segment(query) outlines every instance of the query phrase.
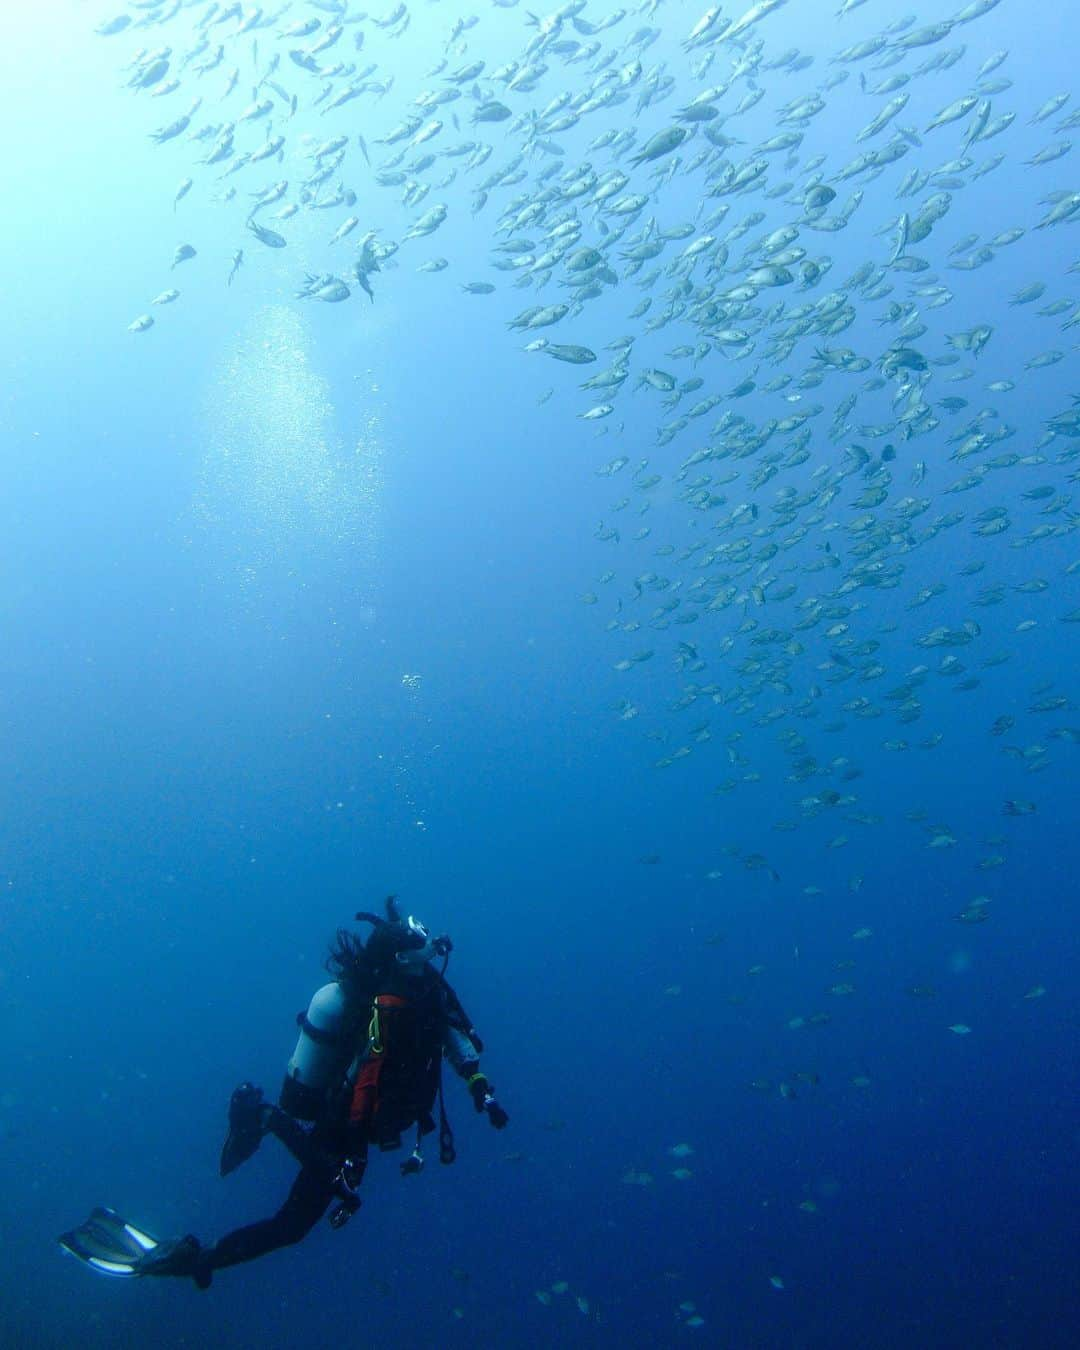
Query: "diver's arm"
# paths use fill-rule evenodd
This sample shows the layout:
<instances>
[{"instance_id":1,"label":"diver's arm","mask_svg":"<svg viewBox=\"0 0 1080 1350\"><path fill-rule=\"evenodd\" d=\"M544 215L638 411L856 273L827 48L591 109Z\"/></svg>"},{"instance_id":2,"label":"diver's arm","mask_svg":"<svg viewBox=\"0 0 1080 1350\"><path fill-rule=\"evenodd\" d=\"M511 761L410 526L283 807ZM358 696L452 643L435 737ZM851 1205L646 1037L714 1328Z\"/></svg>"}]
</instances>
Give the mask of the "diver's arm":
<instances>
[{"instance_id":1,"label":"diver's arm","mask_svg":"<svg viewBox=\"0 0 1080 1350\"><path fill-rule=\"evenodd\" d=\"M476 1029L473 1025L456 992L443 975L440 980L443 997L443 1004L449 1023L463 1033L472 1044L475 1056L479 1056L483 1051L483 1043Z\"/></svg>"},{"instance_id":2,"label":"diver's arm","mask_svg":"<svg viewBox=\"0 0 1080 1350\"><path fill-rule=\"evenodd\" d=\"M444 1031L443 1044L445 1056L459 1076L467 1080L479 1070L479 1058L477 1049L472 1040L456 1026L448 1025Z\"/></svg>"},{"instance_id":3,"label":"diver's arm","mask_svg":"<svg viewBox=\"0 0 1080 1350\"><path fill-rule=\"evenodd\" d=\"M495 1098L493 1087L481 1069L476 1047L472 1039L454 1025L447 1024L444 1032L443 1043L445 1056L460 1077L465 1080L477 1112L486 1113L493 1127L501 1129L508 1123L508 1115Z\"/></svg>"}]
</instances>

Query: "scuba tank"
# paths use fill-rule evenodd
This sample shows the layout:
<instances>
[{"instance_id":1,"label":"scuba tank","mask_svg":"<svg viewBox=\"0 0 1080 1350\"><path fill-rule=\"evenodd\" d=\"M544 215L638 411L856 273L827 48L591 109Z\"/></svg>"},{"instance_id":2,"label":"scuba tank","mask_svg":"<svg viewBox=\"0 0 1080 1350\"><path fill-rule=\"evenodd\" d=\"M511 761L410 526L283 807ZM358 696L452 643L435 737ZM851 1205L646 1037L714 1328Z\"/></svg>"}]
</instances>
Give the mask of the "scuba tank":
<instances>
[{"instance_id":1,"label":"scuba tank","mask_svg":"<svg viewBox=\"0 0 1080 1350\"><path fill-rule=\"evenodd\" d=\"M279 1100L281 1108L296 1119L314 1121L324 1113L328 1091L338 1083L352 1053L343 1033L347 997L339 983L333 982L321 987L313 996L306 1012L299 1013L297 1017L300 1033L293 1055L288 1062Z\"/></svg>"}]
</instances>

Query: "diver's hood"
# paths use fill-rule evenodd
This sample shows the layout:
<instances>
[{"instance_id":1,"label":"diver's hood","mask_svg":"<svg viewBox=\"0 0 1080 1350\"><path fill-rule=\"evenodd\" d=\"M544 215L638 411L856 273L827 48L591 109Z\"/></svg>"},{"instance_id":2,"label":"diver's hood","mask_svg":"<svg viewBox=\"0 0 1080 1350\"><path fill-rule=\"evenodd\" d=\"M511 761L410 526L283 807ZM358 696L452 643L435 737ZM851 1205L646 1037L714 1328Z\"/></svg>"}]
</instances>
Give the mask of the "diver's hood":
<instances>
[{"instance_id":1,"label":"diver's hood","mask_svg":"<svg viewBox=\"0 0 1080 1350\"><path fill-rule=\"evenodd\" d=\"M409 915L406 921L408 945L399 948L395 953L395 959L398 964L408 967L418 967L435 957L437 953L436 941L431 938L426 927L415 916Z\"/></svg>"},{"instance_id":2,"label":"diver's hood","mask_svg":"<svg viewBox=\"0 0 1080 1350\"><path fill-rule=\"evenodd\" d=\"M385 919L367 912L358 912L355 919L372 923L373 929L365 945L365 950L376 968L383 968L393 961L400 966L418 972L428 962L439 956L448 955L452 945L447 937L431 937L425 925L413 915L402 918L394 896L389 896L386 902L387 915Z\"/></svg>"}]
</instances>

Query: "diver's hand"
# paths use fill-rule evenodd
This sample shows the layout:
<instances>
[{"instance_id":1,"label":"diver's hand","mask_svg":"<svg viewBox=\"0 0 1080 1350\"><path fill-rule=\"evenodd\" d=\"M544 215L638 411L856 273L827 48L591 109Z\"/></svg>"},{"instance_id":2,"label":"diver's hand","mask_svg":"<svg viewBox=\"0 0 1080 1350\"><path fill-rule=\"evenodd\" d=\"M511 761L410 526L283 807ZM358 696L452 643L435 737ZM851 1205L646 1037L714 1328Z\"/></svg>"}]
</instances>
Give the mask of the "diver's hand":
<instances>
[{"instance_id":1,"label":"diver's hand","mask_svg":"<svg viewBox=\"0 0 1080 1350\"><path fill-rule=\"evenodd\" d=\"M508 1115L495 1098L493 1086L482 1072L478 1071L469 1078L468 1085L477 1113L486 1113L493 1127L502 1130L509 1121Z\"/></svg>"},{"instance_id":2,"label":"diver's hand","mask_svg":"<svg viewBox=\"0 0 1080 1350\"><path fill-rule=\"evenodd\" d=\"M476 1113L484 1113L486 1099L491 1093L491 1086L486 1077L483 1073L477 1072L471 1076L468 1082L468 1088L473 1100Z\"/></svg>"},{"instance_id":3,"label":"diver's hand","mask_svg":"<svg viewBox=\"0 0 1080 1350\"><path fill-rule=\"evenodd\" d=\"M484 1105L489 1121L494 1128L501 1130L508 1124L509 1120L508 1114L492 1095L488 1093Z\"/></svg>"}]
</instances>

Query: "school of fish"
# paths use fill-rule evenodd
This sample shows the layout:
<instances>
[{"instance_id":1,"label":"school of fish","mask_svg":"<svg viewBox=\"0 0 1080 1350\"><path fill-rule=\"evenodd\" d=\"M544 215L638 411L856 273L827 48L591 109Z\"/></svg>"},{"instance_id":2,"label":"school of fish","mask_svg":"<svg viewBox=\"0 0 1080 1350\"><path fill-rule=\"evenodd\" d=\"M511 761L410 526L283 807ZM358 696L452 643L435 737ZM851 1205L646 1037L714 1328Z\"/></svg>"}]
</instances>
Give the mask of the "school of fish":
<instances>
[{"instance_id":1,"label":"school of fish","mask_svg":"<svg viewBox=\"0 0 1080 1350\"><path fill-rule=\"evenodd\" d=\"M599 449L588 469L602 498L597 576L581 599L604 616L623 693L613 713L651 738L659 771L708 754L718 779L716 880L750 872L781 881L767 848L723 836L723 803L730 793L751 794L764 833L803 831L808 873L862 832L902 822L931 866L958 846L972 853L972 894L941 920L978 926L994 913L979 881L1003 867L1038 805L1035 774L1074 771L1080 730L1073 671L1044 663L1042 635L1061 648L1063 625L1080 625L1080 559L1069 560L1080 449L1080 396L1055 401L1041 372L1074 359L1080 315L1068 226L1080 223L1080 182L1066 177L1080 112L1066 91L1014 89L1007 53L984 42L980 29L1002 0L978 0L878 24L873 0L822 1L817 50L785 43L785 0L695 8L674 0L572 0L540 16L502 0L466 16L448 6L398 3L375 15L350 0L297 0L272 6L203 0L135 0L96 30L126 48L120 65L154 142L178 162L178 186L162 217L180 222L190 193L220 202L236 244L220 258L202 241L180 241L161 273L219 266L224 287L254 274L261 253L298 254L295 295L304 301L371 306L402 265L430 274L469 305L519 289L527 302L493 318L491 336L581 396L569 435ZM968 838L912 800L887 817L864 800L892 756L931 757L921 774L948 776L951 725L975 722L1001 751L1003 794L985 834ZM1000 258L1024 256L1031 276L1007 302L1042 339L1027 349L979 310ZM979 234L949 235L950 213L987 174L1000 184L995 216ZM844 959L822 985L822 1007L792 1010L791 1033L826 1024L859 987ZM457 275L452 250L423 252L464 223L490 259L486 275ZM395 44L433 39L442 52L422 83L402 88ZM1024 669L1026 706L995 703L997 669ZM817 1077L797 1068L785 1080L748 1085L779 1100L795 1100ZM491 25L518 38L511 60L484 59ZM863 762L845 749L852 726L861 746L874 720L882 753ZM1011 141L1034 127L1046 144L1020 158ZM841 106L848 141L818 131ZM170 284L152 305L175 307L181 293ZM677 1314L691 1328L704 1324L691 1302ZM1022 621L994 622L1021 597ZM941 1031L964 1037L978 1028L942 1021ZM645 1187L653 1176L634 1167L623 1180ZM145 334L156 320L146 311L130 327ZM914 984L906 996L933 997L933 986Z\"/></svg>"}]
</instances>

